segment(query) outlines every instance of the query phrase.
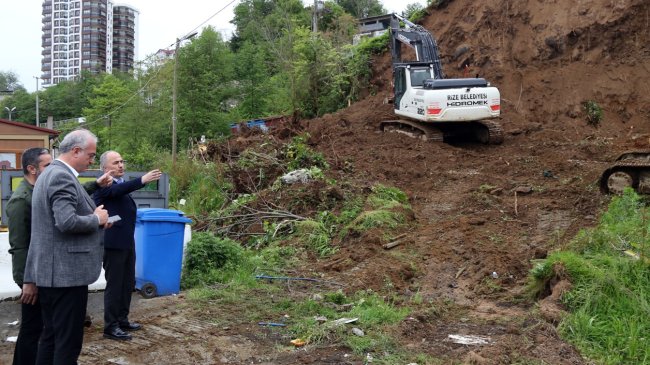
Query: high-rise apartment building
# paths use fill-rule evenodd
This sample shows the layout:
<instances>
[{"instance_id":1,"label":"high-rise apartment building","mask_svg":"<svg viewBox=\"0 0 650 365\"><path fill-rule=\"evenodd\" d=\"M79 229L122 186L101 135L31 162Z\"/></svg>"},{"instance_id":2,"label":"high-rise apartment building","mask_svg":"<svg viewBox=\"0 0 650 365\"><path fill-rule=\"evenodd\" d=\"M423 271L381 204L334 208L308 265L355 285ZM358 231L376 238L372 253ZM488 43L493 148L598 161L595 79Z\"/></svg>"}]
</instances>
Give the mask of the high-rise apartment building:
<instances>
[{"instance_id":1,"label":"high-rise apartment building","mask_svg":"<svg viewBox=\"0 0 650 365\"><path fill-rule=\"evenodd\" d=\"M104 72L112 73L113 67L122 71L132 70L136 54L136 43L137 11L126 5L115 5L109 0L43 0L42 15L42 75L43 85L47 86L78 77L84 69L94 73ZM117 11L118 17L114 17Z\"/></svg>"},{"instance_id":2,"label":"high-rise apartment building","mask_svg":"<svg viewBox=\"0 0 650 365\"><path fill-rule=\"evenodd\" d=\"M113 57L112 64L114 69L124 72L127 72L133 69L134 64L138 57L137 51L138 49L137 37L138 31L138 11L127 5L115 4L113 8L113 42L112 47Z\"/></svg>"}]
</instances>

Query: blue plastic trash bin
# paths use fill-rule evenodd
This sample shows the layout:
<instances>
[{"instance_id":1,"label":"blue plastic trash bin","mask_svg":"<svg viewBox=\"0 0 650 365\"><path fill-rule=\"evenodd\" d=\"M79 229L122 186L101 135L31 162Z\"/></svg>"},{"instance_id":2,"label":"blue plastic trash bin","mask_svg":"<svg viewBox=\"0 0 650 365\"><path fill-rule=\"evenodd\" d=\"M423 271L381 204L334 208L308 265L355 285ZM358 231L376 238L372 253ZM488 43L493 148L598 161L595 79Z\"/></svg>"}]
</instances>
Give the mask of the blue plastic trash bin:
<instances>
[{"instance_id":1,"label":"blue plastic trash bin","mask_svg":"<svg viewBox=\"0 0 650 365\"><path fill-rule=\"evenodd\" d=\"M144 298L148 298L179 293L182 265L185 224L192 221L185 217L183 212L176 210L153 208L143 208L137 210L135 233L136 259L136 287Z\"/></svg>"}]
</instances>

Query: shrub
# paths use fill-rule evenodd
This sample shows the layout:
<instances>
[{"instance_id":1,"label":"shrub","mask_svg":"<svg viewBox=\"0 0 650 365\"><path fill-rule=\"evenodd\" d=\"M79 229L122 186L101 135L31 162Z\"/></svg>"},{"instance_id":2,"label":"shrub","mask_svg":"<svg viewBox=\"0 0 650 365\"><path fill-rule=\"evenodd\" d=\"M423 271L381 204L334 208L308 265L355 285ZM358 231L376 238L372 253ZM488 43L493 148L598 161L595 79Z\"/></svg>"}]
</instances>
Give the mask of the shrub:
<instances>
[{"instance_id":1,"label":"shrub","mask_svg":"<svg viewBox=\"0 0 650 365\"><path fill-rule=\"evenodd\" d=\"M188 244L184 263L183 288L193 287L202 284L209 284L222 281L224 277L224 271L235 270L239 264L243 263L244 255L244 250L238 243L229 239L215 237L212 233L204 232L196 232Z\"/></svg>"},{"instance_id":2,"label":"shrub","mask_svg":"<svg viewBox=\"0 0 650 365\"><path fill-rule=\"evenodd\" d=\"M308 168L317 167L321 169L328 169L329 165L321 153L315 152L306 144L309 135L295 136L292 141L286 145L283 153L288 163L288 169L291 171L303 168Z\"/></svg>"},{"instance_id":3,"label":"shrub","mask_svg":"<svg viewBox=\"0 0 650 365\"><path fill-rule=\"evenodd\" d=\"M603 111L601 107L593 100L588 101L584 102L584 107L586 114L588 124L596 127L599 126L603 118Z\"/></svg>"},{"instance_id":4,"label":"shrub","mask_svg":"<svg viewBox=\"0 0 650 365\"><path fill-rule=\"evenodd\" d=\"M197 215L208 214L221 208L226 201L229 190L231 190L231 184L225 180L221 170L221 166L214 163L199 163L187 157L179 157L175 165L165 167L164 171L168 171L170 175L170 206L181 209L191 215ZM185 206L178 206L179 199L185 199L186 203Z\"/></svg>"}]
</instances>

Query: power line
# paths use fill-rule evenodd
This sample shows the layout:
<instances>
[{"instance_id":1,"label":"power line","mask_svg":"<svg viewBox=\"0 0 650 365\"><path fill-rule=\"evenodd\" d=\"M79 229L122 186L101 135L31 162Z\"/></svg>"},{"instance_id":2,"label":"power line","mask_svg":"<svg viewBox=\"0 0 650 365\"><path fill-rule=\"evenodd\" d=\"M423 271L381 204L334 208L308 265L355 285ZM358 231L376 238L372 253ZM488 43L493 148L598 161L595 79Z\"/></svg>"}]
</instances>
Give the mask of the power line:
<instances>
[{"instance_id":1,"label":"power line","mask_svg":"<svg viewBox=\"0 0 650 365\"><path fill-rule=\"evenodd\" d=\"M131 100L145 89L149 84L161 71L162 67L160 67L153 76L149 79L145 85L140 88L135 92L122 104L107 114L105 116L84 124L84 126L94 125L96 123L103 120L104 118L112 115L128 104ZM238 0L232 0L227 4L197 26L188 32L182 37L185 37L194 32L213 18L222 12ZM157 53L152 53L148 57L138 62L142 64L154 57ZM160 49L167 49L175 45L177 41L175 41L167 46ZM16 114L21 111L15 111Z\"/></svg>"},{"instance_id":2,"label":"power line","mask_svg":"<svg viewBox=\"0 0 650 365\"><path fill-rule=\"evenodd\" d=\"M141 93L158 75L162 69L162 67L159 67L154 75L150 77L144 85L135 92L122 104L103 116L95 120L90 122L84 123L84 126L92 125L98 122L103 120L103 119L112 115L119 110L128 104L133 98Z\"/></svg>"},{"instance_id":3,"label":"power line","mask_svg":"<svg viewBox=\"0 0 650 365\"><path fill-rule=\"evenodd\" d=\"M232 0L231 2L226 5L221 9L215 13L203 22L196 27L185 34L184 37L192 33L205 24L217 15L223 11L231 5L237 1L238 0Z\"/></svg>"},{"instance_id":4,"label":"power line","mask_svg":"<svg viewBox=\"0 0 650 365\"><path fill-rule=\"evenodd\" d=\"M112 115L123 107L129 102L137 95L160 73L162 67L157 70L156 74L149 79L145 85L128 98L125 102L103 117L93 121L83 124L86 125L91 125L100 121L105 117ZM185 34L182 38L186 37L187 35L191 34L198 29L238 0L232 0L226 5L222 8L216 12L203 22ZM140 62L143 63L156 55L155 53L149 56ZM164 48L166 49L176 45L176 41Z\"/></svg>"},{"instance_id":5,"label":"power line","mask_svg":"<svg viewBox=\"0 0 650 365\"><path fill-rule=\"evenodd\" d=\"M179 37L179 39L181 39L189 35L195 31L219 14L229 7L229 6L238 1L239 0L232 0L232 1L216 12L207 19L194 28L182 36L184 37ZM137 62L142 63L144 63L149 60L155 56L156 56L156 53L152 53L144 59L140 61ZM168 49L174 46L175 46L176 42L175 41L169 45L165 47L159 48L162 49Z\"/></svg>"}]
</instances>

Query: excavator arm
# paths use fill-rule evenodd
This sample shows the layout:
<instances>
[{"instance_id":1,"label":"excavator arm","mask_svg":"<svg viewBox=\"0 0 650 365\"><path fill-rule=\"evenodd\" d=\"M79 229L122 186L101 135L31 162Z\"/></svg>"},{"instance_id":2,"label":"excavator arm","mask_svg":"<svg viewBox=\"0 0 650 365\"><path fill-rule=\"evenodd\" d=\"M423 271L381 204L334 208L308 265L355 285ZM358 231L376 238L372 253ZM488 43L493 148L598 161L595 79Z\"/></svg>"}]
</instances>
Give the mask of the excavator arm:
<instances>
[{"instance_id":1,"label":"excavator arm","mask_svg":"<svg viewBox=\"0 0 650 365\"><path fill-rule=\"evenodd\" d=\"M421 26L413 23L394 13L391 22L391 35L390 39L393 64L402 63L401 43L411 48L415 51L417 62L424 62L432 64L435 79L441 79L445 78L442 68L439 54L437 42L428 31ZM402 28L400 21L406 26Z\"/></svg>"}]
</instances>

